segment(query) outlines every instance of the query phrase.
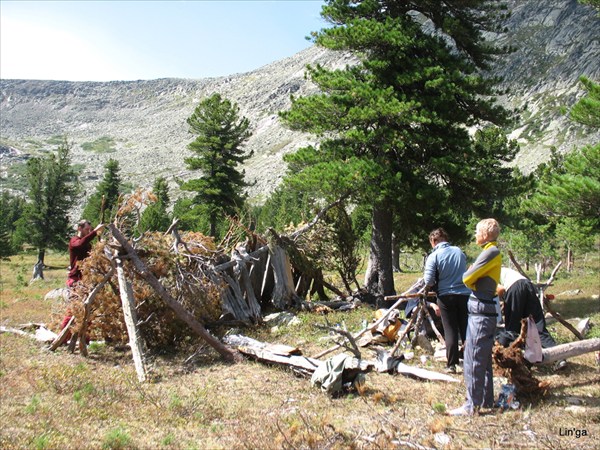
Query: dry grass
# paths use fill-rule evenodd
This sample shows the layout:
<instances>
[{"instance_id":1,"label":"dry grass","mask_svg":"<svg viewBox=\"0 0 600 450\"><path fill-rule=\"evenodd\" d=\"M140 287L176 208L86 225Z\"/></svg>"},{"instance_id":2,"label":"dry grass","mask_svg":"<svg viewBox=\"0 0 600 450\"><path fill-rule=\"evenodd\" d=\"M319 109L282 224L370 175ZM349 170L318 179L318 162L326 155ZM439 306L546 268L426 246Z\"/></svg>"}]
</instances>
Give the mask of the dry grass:
<instances>
[{"instance_id":1,"label":"dry grass","mask_svg":"<svg viewBox=\"0 0 600 450\"><path fill-rule=\"evenodd\" d=\"M213 351L198 344L190 348L202 350L191 364L184 361L192 354L152 355L151 362L153 382L138 384L129 352L119 351L101 344L91 346L88 359L61 349L52 354L32 340L6 333L0 335L0 448L140 448L191 449L222 448L249 449L406 448L410 445L440 448L501 448L600 449L600 373L592 354L573 358L564 372L556 374L547 368L536 368L536 376L551 383L552 387L546 398L523 400L521 409L500 414L494 413L471 418L452 418L439 413L445 408L461 405L464 394L463 383L448 384L419 381L397 375L369 374L361 393L331 398L310 385L310 380L294 376L290 371L249 361L233 365L223 363ZM0 317L2 324L11 326L30 321L47 322L52 305L42 299L45 292L64 283L66 256L49 254L45 281L27 285L33 261L33 256L18 256L1 265L2 283ZM261 340L298 345L310 356L330 345L313 323L343 323L352 331L359 329L363 319L371 320L373 311L365 307L351 313L336 313L325 316L300 313L301 324L272 333L266 328L241 331ZM596 273L558 280L552 291L557 293L576 287L584 289L584 293L576 297L557 297L555 308L568 318L591 314L596 324L600 322L597 299L590 297L599 291ZM415 274L398 275L397 284L400 288L415 280ZM559 324L551 327L561 340L573 340ZM426 368L442 369L442 362L427 361ZM576 437L577 431L588 435Z\"/></svg>"}]
</instances>

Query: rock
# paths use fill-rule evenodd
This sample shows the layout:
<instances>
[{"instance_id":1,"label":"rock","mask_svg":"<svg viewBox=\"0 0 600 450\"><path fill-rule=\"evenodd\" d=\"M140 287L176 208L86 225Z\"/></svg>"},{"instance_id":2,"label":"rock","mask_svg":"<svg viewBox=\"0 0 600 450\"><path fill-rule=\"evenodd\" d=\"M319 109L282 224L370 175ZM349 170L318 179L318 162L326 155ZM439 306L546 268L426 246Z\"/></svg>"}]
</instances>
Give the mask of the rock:
<instances>
[{"instance_id":1,"label":"rock","mask_svg":"<svg viewBox=\"0 0 600 450\"><path fill-rule=\"evenodd\" d=\"M569 412L575 415L585 416L589 413L587 413L587 408L577 405L572 405L565 408L565 412Z\"/></svg>"},{"instance_id":2,"label":"rock","mask_svg":"<svg viewBox=\"0 0 600 450\"><path fill-rule=\"evenodd\" d=\"M585 337L591 326L590 319L586 318L582 320L576 325L576 329Z\"/></svg>"},{"instance_id":3,"label":"rock","mask_svg":"<svg viewBox=\"0 0 600 450\"><path fill-rule=\"evenodd\" d=\"M267 326L271 326L272 328L282 326L291 326L300 324L301 322L297 317L297 316L289 312L281 312L277 313L270 314L264 317L264 321Z\"/></svg>"},{"instance_id":4,"label":"rock","mask_svg":"<svg viewBox=\"0 0 600 450\"><path fill-rule=\"evenodd\" d=\"M447 434L443 432L437 432L439 433L435 433L434 438L435 442L440 445L445 446L449 444L451 440L451 437Z\"/></svg>"},{"instance_id":5,"label":"rock","mask_svg":"<svg viewBox=\"0 0 600 450\"><path fill-rule=\"evenodd\" d=\"M69 289L67 288L58 288L50 291L44 296L44 300L47 301L55 301L60 300L66 302L68 301L69 297Z\"/></svg>"},{"instance_id":6,"label":"rock","mask_svg":"<svg viewBox=\"0 0 600 450\"><path fill-rule=\"evenodd\" d=\"M557 296L573 296L578 295L583 292L581 289L572 289L574 290L569 290L561 292L562 293L557 294Z\"/></svg>"}]
</instances>

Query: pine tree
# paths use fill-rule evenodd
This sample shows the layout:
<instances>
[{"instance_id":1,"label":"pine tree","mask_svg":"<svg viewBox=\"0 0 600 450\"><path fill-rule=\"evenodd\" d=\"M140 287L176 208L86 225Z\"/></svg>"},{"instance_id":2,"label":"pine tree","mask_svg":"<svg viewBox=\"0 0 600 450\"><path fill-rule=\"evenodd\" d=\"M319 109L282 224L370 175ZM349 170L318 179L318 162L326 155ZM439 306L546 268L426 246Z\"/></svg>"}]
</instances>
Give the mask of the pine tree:
<instances>
[{"instance_id":1,"label":"pine tree","mask_svg":"<svg viewBox=\"0 0 600 450\"><path fill-rule=\"evenodd\" d=\"M149 231L166 231L169 227L171 223L171 219L167 211L170 202L169 195L169 189L167 181L164 177L160 177L155 180L152 191L157 200L147 207L142 214L140 221L139 228L140 232Z\"/></svg>"},{"instance_id":2,"label":"pine tree","mask_svg":"<svg viewBox=\"0 0 600 450\"><path fill-rule=\"evenodd\" d=\"M43 158L37 157L30 159L27 164L27 178L29 183L28 200L23 217L18 221L17 232L38 249L38 263L43 265L46 249L65 250L70 231L68 214L74 203L78 188L78 176L71 165L70 144L65 140L56 151Z\"/></svg>"},{"instance_id":3,"label":"pine tree","mask_svg":"<svg viewBox=\"0 0 600 450\"><path fill-rule=\"evenodd\" d=\"M122 192L122 186L119 163L117 160L110 158L105 166L105 171L103 179L97 187L95 192L90 196L81 216L88 220L94 225L98 224L101 220L102 200L104 196L104 203L105 221L116 212L119 196Z\"/></svg>"},{"instance_id":4,"label":"pine tree","mask_svg":"<svg viewBox=\"0 0 600 450\"><path fill-rule=\"evenodd\" d=\"M578 103L574 105L570 112L571 119L584 125L598 129L600 126L600 84L594 82L583 76L579 78L580 80L587 90L587 95L582 98Z\"/></svg>"},{"instance_id":5,"label":"pine tree","mask_svg":"<svg viewBox=\"0 0 600 450\"><path fill-rule=\"evenodd\" d=\"M547 216L558 216L576 218L586 221L593 220L600 226L600 145L588 146L574 151L564 157L563 166L560 171L552 173L547 180L541 182L532 198L528 204L538 212Z\"/></svg>"},{"instance_id":6,"label":"pine tree","mask_svg":"<svg viewBox=\"0 0 600 450\"><path fill-rule=\"evenodd\" d=\"M25 201L22 197L11 195L8 191L3 191L0 197L0 211L3 211L0 215L0 257L4 257L12 255L15 253L20 243L16 232L18 220L24 215Z\"/></svg>"},{"instance_id":7,"label":"pine tree","mask_svg":"<svg viewBox=\"0 0 600 450\"><path fill-rule=\"evenodd\" d=\"M181 184L181 189L194 192L191 211L201 221L203 215L208 225L208 233L212 236L216 235L219 218L224 214L234 215L244 204L246 197L242 189L248 185L244 180L244 171L240 171L236 168L252 155L244 152L242 145L250 136L248 118L240 117L238 106L223 98L217 93L199 103L192 116L187 119L191 132L197 135L196 139L187 146L196 155L185 159L188 169L202 171L201 178L189 180Z\"/></svg>"},{"instance_id":8,"label":"pine tree","mask_svg":"<svg viewBox=\"0 0 600 450\"><path fill-rule=\"evenodd\" d=\"M480 72L498 52L481 39L481 27L491 26L493 15L484 15L483 10L489 3L484 1L454 2L421 2L329 0L323 8L322 16L334 26L313 34L316 44L336 50L354 51L361 63L343 70L329 70L319 66L308 68L308 75L322 92L307 98L292 98L292 108L280 115L289 128L315 133L323 138L319 147L308 147L287 158L291 183L315 190L329 200L350 193L355 204L372 206L372 225L370 254L366 285L370 292L380 295L393 294L391 249L392 233L405 244L414 240L414 236L440 225L463 229L473 209L490 216L494 205L483 201L490 196L496 199L495 188L510 177L510 170L500 166L514 157L517 148L501 138L501 132L493 127L481 132L486 145L477 146L466 129L471 126L507 123L508 113L493 102L493 80L482 79ZM432 20L439 33L427 33L416 16Z\"/></svg>"}]
</instances>

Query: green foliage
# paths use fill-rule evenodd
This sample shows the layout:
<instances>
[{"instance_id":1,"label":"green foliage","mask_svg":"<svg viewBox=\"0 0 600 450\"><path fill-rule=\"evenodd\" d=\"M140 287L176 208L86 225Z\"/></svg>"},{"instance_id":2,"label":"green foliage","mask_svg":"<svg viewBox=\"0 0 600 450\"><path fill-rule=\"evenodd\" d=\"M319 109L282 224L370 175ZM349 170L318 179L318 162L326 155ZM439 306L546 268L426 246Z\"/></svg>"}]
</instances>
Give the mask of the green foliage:
<instances>
[{"instance_id":1,"label":"green foliage","mask_svg":"<svg viewBox=\"0 0 600 450\"><path fill-rule=\"evenodd\" d=\"M585 221L596 221L597 225L600 215L600 144L576 150L565 156L559 171L549 174L545 180L541 180L534 195L528 203L534 210L547 216L552 216L578 218Z\"/></svg>"},{"instance_id":2,"label":"green foliage","mask_svg":"<svg viewBox=\"0 0 600 450\"><path fill-rule=\"evenodd\" d=\"M53 145L59 145L68 137L65 135L56 135L52 136L46 140L47 143Z\"/></svg>"},{"instance_id":3,"label":"green foliage","mask_svg":"<svg viewBox=\"0 0 600 450\"><path fill-rule=\"evenodd\" d=\"M35 394L31 399L29 403L25 408L26 412L29 414L33 414L37 412L40 407L41 401L39 395Z\"/></svg>"},{"instance_id":4,"label":"green foliage","mask_svg":"<svg viewBox=\"0 0 600 450\"><path fill-rule=\"evenodd\" d=\"M289 167L287 182L296 189L308 191L328 202L348 195L353 204L370 206L373 216L372 248L380 251L382 273L387 272L384 278L391 279L391 266L386 259L392 230L403 246L415 246L415 235L440 225L460 232L473 211L488 216L500 208L507 190L497 188L512 175L502 164L513 159L517 149L516 144L508 142L499 128L490 126L482 128L473 139L465 127L487 124L505 125L509 115L491 99L494 80L483 79L477 69L485 67L491 56L497 52L481 39L480 31L488 26L492 17L479 14L487 2L473 2L453 6L453 12L447 4L420 2L330 0L323 8L322 16L334 26L314 34L316 44L333 49L354 51L361 64L341 70L329 70L320 66L308 67L308 76L320 88L320 93L304 98L292 98L292 109L279 114L289 128L313 133L323 138L319 147L308 147L286 157ZM409 13L415 9L431 19L438 29L450 35L460 51L456 52L443 38L425 32Z\"/></svg>"},{"instance_id":5,"label":"green foliage","mask_svg":"<svg viewBox=\"0 0 600 450\"><path fill-rule=\"evenodd\" d=\"M115 450L124 449L130 447L132 442L132 438L126 430L120 427L114 429L109 431L104 438L102 448L105 449Z\"/></svg>"},{"instance_id":6,"label":"green foliage","mask_svg":"<svg viewBox=\"0 0 600 450\"><path fill-rule=\"evenodd\" d=\"M202 171L201 178L189 180L181 184L181 189L195 193L193 200L194 210L207 218L209 225L209 235L216 236L219 218L226 214L233 215L244 206L246 198L242 191L247 184L244 180L244 173L236 168L252 155L245 153L241 145L250 137L248 118L239 118L239 107L217 94L215 94L201 102L187 121L191 131L198 136L188 147L196 155L185 159L188 169Z\"/></svg>"},{"instance_id":7,"label":"green foliage","mask_svg":"<svg viewBox=\"0 0 600 450\"><path fill-rule=\"evenodd\" d=\"M360 249L360 237L354 228L351 218L347 212L347 207L342 203L328 210L324 217L311 229L299 238L297 242L311 260L324 271L338 273L348 293L352 292L353 286L360 288L356 278L357 269L361 260Z\"/></svg>"},{"instance_id":8,"label":"green foliage","mask_svg":"<svg viewBox=\"0 0 600 450\"><path fill-rule=\"evenodd\" d=\"M591 6L596 9L599 14L600 14L600 0L577 0L579 1L579 3Z\"/></svg>"},{"instance_id":9,"label":"green foliage","mask_svg":"<svg viewBox=\"0 0 600 450\"><path fill-rule=\"evenodd\" d=\"M95 192L91 195L82 213L82 217L88 220L94 225L98 224L101 220L102 202L103 195L104 197L105 223L116 211L119 196L123 191L120 173L119 161L111 158L106 162L104 177L97 187Z\"/></svg>"},{"instance_id":10,"label":"green foliage","mask_svg":"<svg viewBox=\"0 0 600 450\"><path fill-rule=\"evenodd\" d=\"M112 153L116 151L114 139L104 136L99 138L92 142L86 142L81 145L82 149L86 151L91 151L97 153Z\"/></svg>"},{"instance_id":11,"label":"green foliage","mask_svg":"<svg viewBox=\"0 0 600 450\"><path fill-rule=\"evenodd\" d=\"M525 199L515 198L509 208L510 214L520 219L513 224L515 231L508 235L513 249L527 262L534 258L555 257L566 252L589 252L598 242L600 219L600 144L580 148L568 154L560 154L553 148L549 162L540 165L532 175L526 179L524 192L530 193ZM581 80L588 90L588 94L571 109L571 118L584 125L597 128L600 124L600 86L582 76Z\"/></svg>"},{"instance_id":12,"label":"green foliage","mask_svg":"<svg viewBox=\"0 0 600 450\"><path fill-rule=\"evenodd\" d=\"M145 231L166 231L169 227L172 221L170 216L167 211L170 202L169 195L169 189L167 181L164 177L160 177L155 180L153 188L153 193L156 199L154 203L150 204L144 211L141 216L139 226L139 232L141 233Z\"/></svg>"},{"instance_id":13,"label":"green foliage","mask_svg":"<svg viewBox=\"0 0 600 450\"><path fill-rule=\"evenodd\" d=\"M597 129L600 128L600 84L595 83L587 78L582 76L580 80L587 90L587 94L574 105L570 112L571 119L577 122Z\"/></svg>"},{"instance_id":14,"label":"green foliage","mask_svg":"<svg viewBox=\"0 0 600 450\"><path fill-rule=\"evenodd\" d=\"M182 230L197 231L209 236L211 231L210 210L206 205L199 205L194 203L193 199L185 198L180 198L175 202L173 210L173 217L179 218L178 228ZM215 228L215 236L222 236L227 232L228 226L228 222L224 220L219 220L214 224Z\"/></svg>"},{"instance_id":15,"label":"green foliage","mask_svg":"<svg viewBox=\"0 0 600 450\"><path fill-rule=\"evenodd\" d=\"M0 211L3 211L0 215L0 257L5 257L15 254L18 249L18 242L16 234L17 224L18 219L23 215L25 208L25 200L19 196L15 196L4 190L0 197Z\"/></svg>"},{"instance_id":16,"label":"green foliage","mask_svg":"<svg viewBox=\"0 0 600 450\"><path fill-rule=\"evenodd\" d=\"M46 434L42 434L42 435L35 437L32 444L35 449L40 450L48 448L51 448L50 441L50 437Z\"/></svg>"},{"instance_id":17,"label":"green foliage","mask_svg":"<svg viewBox=\"0 0 600 450\"><path fill-rule=\"evenodd\" d=\"M22 192L26 192L28 188L27 171L27 164L24 162L17 162L8 166L6 170L6 176L0 177L3 189L10 189Z\"/></svg>"},{"instance_id":18,"label":"green foliage","mask_svg":"<svg viewBox=\"0 0 600 450\"><path fill-rule=\"evenodd\" d=\"M292 229L301 223L311 220L313 215L318 212L313 209L315 202L314 196L305 191L300 191L284 183L276 188L267 200L264 205L253 208L252 214L256 221L256 228L258 232L263 233L270 227L276 230L284 230L291 225Z\"/></svg>"},{"instance_id":19,"label":"green foliage","mask_svg":"<svg viewBox=\"0 0 600 450\"><path fill-rule=\"evenodd\" d=\"M18 236L38 249L39 260L43 262L45 250L49 248L54 249L64 249L70 232L68 214L74 203L79 187L77 175L71 165L70 144L65 140L59 147L56 152L50 153L42 158L37 157L29 160L27 164L27 173L29 185L28 202L25 207L23 215L17 222L17 228L15 232Z\"/></svg>"},{"instance_id":20,"label":"green foliage","mask_svg":"<svg viewBox=\"0 0 600 450\"><path fill-rule=\"evenodd\" d=\"M445 414L447 409L445 404L441 402L435 402L432 407L434 411L435 412L439 414Z\"/></svg>"}]
</instances>

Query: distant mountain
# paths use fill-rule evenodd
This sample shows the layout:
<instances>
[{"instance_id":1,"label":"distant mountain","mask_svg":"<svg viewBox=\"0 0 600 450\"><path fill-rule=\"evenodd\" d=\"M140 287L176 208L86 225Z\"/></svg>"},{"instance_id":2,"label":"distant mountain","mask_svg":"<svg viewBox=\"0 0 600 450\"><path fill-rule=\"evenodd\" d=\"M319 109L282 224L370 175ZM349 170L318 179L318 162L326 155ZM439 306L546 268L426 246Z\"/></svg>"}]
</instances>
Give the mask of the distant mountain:
<instances>
[{"instance_id":1,"label":"distant mountain","mask_svg":"<svg viewBox=\"0 0 600 450\"><path fill-rule=\"evenodd\" d=\"M66 134L74 144L74 162L81 167L81 178L89 195L102 175L106 161L110 158L119 160L124 180L135 186L148 187L161 175L172 181L189 178L183 159L191 154L186 146L195 138L189 133L186 121L202 98L217 92L238 104L242 115L250 118L253 134L246 147L255 153L245 164L247 180L255 183L248 193L254 201L261 202L279 182L285 171L282 156L314 141L314 137L285 129L280 124L277 113L290 107L290 93L299 96L315 92L315 87L304 78L306 64L318 64L341 68L354 61L351 55L327 50L314 46L295 55L248 73L205 79L162 79L147 81L83 82L14 80L0 80L0 160L3 189L17 188L22 184L23 162L30 156L55 148L59 137ZM578 4L575 0L510 0L512 15L506 24L506 33L488 37L504 44L510 44L518 49L494 67L494 73L503 77L505 86L511 91L500 101L521 111L521 120L510 135L522 145L516 164L527 172L546 159L552 145L565 152L586 143L597 142L600 135L570 122L564 112L583 94L578 78L581 74L598 81L600 77L600 22L592 9Z\"/></svg>"}]
</instances>

